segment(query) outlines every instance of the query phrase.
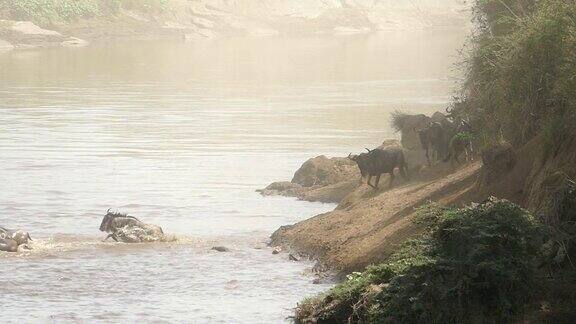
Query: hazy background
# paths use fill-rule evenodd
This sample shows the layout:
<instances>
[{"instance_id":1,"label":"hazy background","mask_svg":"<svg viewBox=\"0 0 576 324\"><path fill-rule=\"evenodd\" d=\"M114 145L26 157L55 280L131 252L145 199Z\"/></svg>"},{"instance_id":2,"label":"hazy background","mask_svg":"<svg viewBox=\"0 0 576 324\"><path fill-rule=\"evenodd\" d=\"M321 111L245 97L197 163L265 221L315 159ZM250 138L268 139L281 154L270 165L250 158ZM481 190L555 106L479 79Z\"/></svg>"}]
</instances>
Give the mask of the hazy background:
<instances>
[{"instance_id":1,"label":"hazy background","mask_svg":"<svg viewBox=\"0 0 576 324\"><path fill-rule=\"evenodd\" d=\"M289 262L284 255L273 256L264 243L277 226L289 224L332 209L332 205L314 204L283 198L263 198L254 191L273 181L288 180L305 159L321 154L341 156L379 145L384 139L396 136L389 126L389 113L396 109L427 113L446 107L460 74L452 68L467 35L466 27L428 29L416 28L345 35L253 36L218 37L196 41L144 41L98 42L86 47L15 51L0 53L0 177L5 185L0 196L0 225L28 229L39 242L34 253L14 256L0 255L0 261L13 270L0 278L4 290L3 317L12 320L72 322L162 321L271 323L285 320L298 300L326 289L328 284L312 285L312 276L306 274L310 264ZM178 244L143 246L103 244L97 228L107 208L122 210L181 236ZM230 246L232 253L220 254L209 250L214 244ZM278 4L311 5L317 1L274 1ZM373 2L393 6L393 1Z\"/></svg>"}]
</instances>

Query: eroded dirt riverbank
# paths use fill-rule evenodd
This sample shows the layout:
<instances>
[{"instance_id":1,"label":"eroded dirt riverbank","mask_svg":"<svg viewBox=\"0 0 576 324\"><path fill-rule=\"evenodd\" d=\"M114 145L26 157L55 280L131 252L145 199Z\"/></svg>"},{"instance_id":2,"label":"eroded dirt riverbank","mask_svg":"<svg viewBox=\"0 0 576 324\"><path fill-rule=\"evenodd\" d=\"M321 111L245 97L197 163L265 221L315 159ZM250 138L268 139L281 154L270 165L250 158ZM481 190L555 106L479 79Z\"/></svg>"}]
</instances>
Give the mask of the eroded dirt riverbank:
<instances>
[{"instance_id":1,"label":"eroded dirt riverbank","mask_svg":"<svg viewBox=\"0 0 576 324\"><path fill-rule=\"evenodd\" d=\"M360 176L354 165L342 162L341 163L352 168L344 177L325 177L324 185L305 187L299 184L280 183L272 184L272 188L278 187L282 184L288 189L276 191L270 188L262 192L266 194L278 194L298 197L305 200L316 200L335 201L340 202L334 211L319 215L292 225L283 226L272 235L272 245L281 246L285 249L301 253L318 260L322 266L343 274L363 269L367 265L384 260L394 252L400 244L419 232L420 228L411 221L416 209L429 201L436 201L442 204L454 204L459 202L474 185L478 177L481 163L477 162L463 166L453 172L443 166L438 166L436 177L417 177L407 182L397 178L392 188L387 188L389 177L383 178L381 190L376 191L359 181ZM325 161L324 166L331 166L335 172L341 165L329 162L342 160L322 157L307 161L294 178L302 183L303 171L308 171L308 178L312 179L331 173L319 168L308 167L314 161Z\"/></svg>"}]
</instances>

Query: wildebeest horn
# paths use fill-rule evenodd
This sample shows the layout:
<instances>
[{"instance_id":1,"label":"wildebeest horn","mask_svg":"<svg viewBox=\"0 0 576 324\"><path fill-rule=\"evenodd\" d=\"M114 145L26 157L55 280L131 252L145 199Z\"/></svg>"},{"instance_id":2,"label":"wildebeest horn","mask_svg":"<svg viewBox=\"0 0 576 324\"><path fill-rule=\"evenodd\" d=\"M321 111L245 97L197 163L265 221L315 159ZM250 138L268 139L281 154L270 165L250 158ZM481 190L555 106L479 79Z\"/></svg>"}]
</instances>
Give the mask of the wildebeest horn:
<instances>
[{"instance_id":1,"label":"wildebeest horn","mask_svg":"<svg viewBox=\"0 0 576 324\"><path fill-rule=\"evenodd\" d=\"M371 150L367 148L365 148L368 152L369 154L371 151Z\"/></svg>"}]
</instances>

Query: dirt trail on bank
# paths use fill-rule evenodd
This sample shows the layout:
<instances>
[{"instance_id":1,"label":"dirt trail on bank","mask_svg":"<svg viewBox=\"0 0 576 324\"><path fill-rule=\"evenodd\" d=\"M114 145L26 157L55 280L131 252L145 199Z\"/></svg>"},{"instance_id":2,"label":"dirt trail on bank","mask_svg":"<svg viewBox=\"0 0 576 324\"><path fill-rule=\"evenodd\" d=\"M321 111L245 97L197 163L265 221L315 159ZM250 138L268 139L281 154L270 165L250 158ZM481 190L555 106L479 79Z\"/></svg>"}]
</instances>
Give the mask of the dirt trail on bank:
<instances>
[{"instance_id":1,"label":"dirt trail on bank","mask_svg":"<svg viewBox=\"0 0 576 324\"><path fill-rule=\"evenodd\" d=\"M318 259L320 263L343 274L362 269L368 265L385 259L393 253L402 242L419 232L420 228L412 222L416 209L429 201L435 201L442 204L458 204L463 197L467 197L478 179L481 163L477 162L462 167L454 172L439 169L436 177L419 178L409 182L398 182L389 190L382 189L376 192L366 185L358 186L343 199L334 211L316 216L296 224L282 227L272 235L272 244L281 245L286 249L297 251ZM387 186L389 178L384 178L381 187Z\"/></svg>"}]
</instances>

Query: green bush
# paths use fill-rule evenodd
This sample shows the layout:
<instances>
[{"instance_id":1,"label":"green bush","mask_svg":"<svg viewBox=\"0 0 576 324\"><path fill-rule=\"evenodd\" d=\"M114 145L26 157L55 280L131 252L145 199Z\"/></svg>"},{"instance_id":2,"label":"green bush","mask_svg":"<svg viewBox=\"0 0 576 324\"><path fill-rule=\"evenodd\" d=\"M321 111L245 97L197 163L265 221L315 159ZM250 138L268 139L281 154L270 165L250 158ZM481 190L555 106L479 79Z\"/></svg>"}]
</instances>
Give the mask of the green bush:
<instances>
[{"instance_id":1,"label":"green bush","mask_svg":"<svg viewBox=\"0 0 576 324\"><path fill-rule=\"evenodd\" d=\"M128 9L132 10L149 11L154 11L158 12L164 10L168 7L169 0L115 0L121 2L122 7Z\"/></svg>"},{"instance_id":2,"label":"green bush","mask_svg":"<svg viewBox=\"0 0 576 324\"><path fill-rule=\"evenodd\" d=\"M38 23L48 23L56 21L68 21L79 18L88 18L96 16L101 12L99 6L94 0L0 0L0 4L8 11L13 19L27 20L31 20Z\"/></svg>"},{"instance_id":3,"label":"green bush","mask_svg":"<svg viewBox=\"0 0 576 324\"><path fill-rule=\"evenodd\" d=\"M82 18L89 18L113 14L117 14L121 8L140 11L144 12L157 13L167 9L169 0L0 0L0 10L9 13L11 19L25 20L29 20L42 25L57 22L67 22Z\"/></svg>"},{"instance_id":4,"label":"green bush","mask_svg":"<svg viewBox=\"0 0 576 324\"><path fill-rule=\"evenodd\" d=\"M362 273L356 273L324 295L309 300L298 307L297 318L302 322L317 321L321 323L339 322L368 323L479 323L510 321L531 299L536 288L536 261L543 237L541 227L531 214L510 202L491 199L483 203L462 209L442 208L432 205L422 210L418 221L429 229L429 235L407 243L392 257L384 263L369 267Z\"/></svg>"}]
</instances>

